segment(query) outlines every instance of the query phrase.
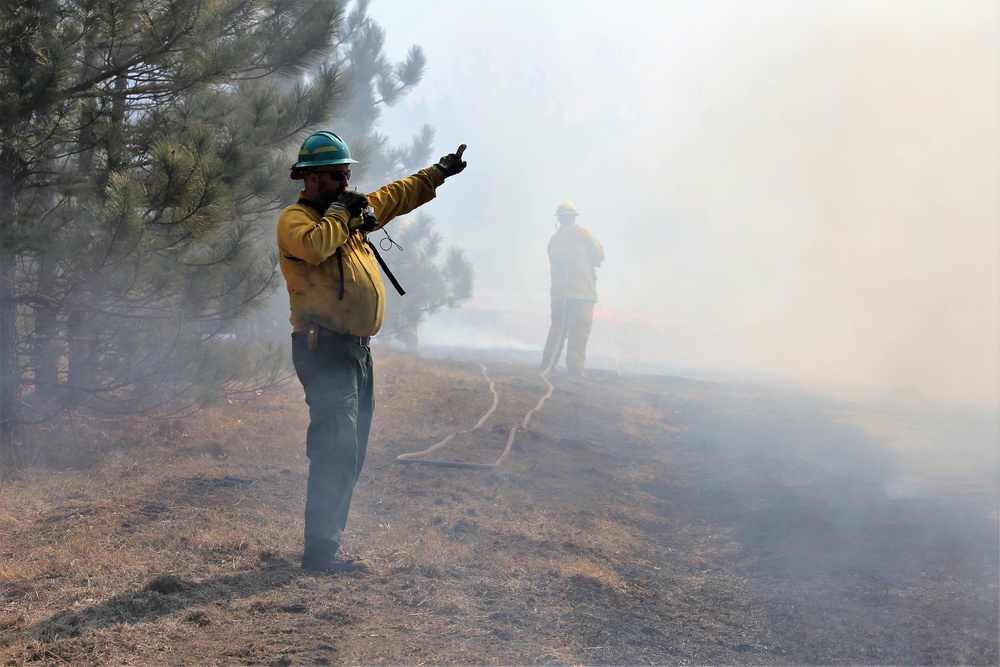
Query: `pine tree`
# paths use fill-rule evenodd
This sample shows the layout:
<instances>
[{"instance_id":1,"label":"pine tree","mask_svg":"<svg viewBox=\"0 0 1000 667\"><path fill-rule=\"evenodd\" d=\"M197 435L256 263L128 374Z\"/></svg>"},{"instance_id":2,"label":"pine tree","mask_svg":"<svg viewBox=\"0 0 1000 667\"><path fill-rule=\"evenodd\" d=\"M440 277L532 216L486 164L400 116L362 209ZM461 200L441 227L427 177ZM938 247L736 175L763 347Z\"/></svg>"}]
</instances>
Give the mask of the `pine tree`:
<instances>
[{"instance_id":1,"label":"pine tree","mask_svg":"<svg viewBox=\"0 0 1000 667\"><path fill-rule=\"evenodd\" d=\"M442 258L442 236L434 230L434 220L424 213L414 215L393 225L392 238L404 251L396 256L392 271L407 293L403 297L391 290L387 290L386 320L383 327L384 337L399 340L411 351L416 352L419 345L418 330L421 323L442 308L455 309L472 296L474 277L472 266L459 248L449 247ZM391 244L382 238L383 249L388 249Z\"/></svg>"},{"instance_id":2,"label":"pine tree","mask_svg":"<svg viewBox=\"0 0 1000 667\"><path fill-rule=\"evenodd\" d=\"M410 174L428 164L435 131L428 125L423 125L408 146L396 147L390 145L388 138L377 131L383 107L392 107L404 98L421 80L426 69L426 59L421 48L415 45L410 48L406 58L398 63L391 63L384 54L385 31L367 15L369 0L358 0L345 22L342 39L325 64L346 72L351 91L350 100L336 119L345 137L351 137L351 145L359 160L359 182L374 187Z\"/></svg>"},{"instance_id":3,"label":"pine tree","mask_svg":"<svg viewBox=\"0 0 1000 667\"><path fill-rule=\"evenodd\" d=\"M269 238L287 177L287 154L308 129L327 119L344 99L345 85L335 65L313 65L329 49L344 16L340 4L325 0L1 0L0 5L0 407L0 464L17 464L13 437L19 423L80 407L108 415L182 413L252 378L258 361L219 336L257 306L275 286L275 258L262 251L261 233ZM300 74L312 67L307 82Z\"/></svg>"}]
</instances>

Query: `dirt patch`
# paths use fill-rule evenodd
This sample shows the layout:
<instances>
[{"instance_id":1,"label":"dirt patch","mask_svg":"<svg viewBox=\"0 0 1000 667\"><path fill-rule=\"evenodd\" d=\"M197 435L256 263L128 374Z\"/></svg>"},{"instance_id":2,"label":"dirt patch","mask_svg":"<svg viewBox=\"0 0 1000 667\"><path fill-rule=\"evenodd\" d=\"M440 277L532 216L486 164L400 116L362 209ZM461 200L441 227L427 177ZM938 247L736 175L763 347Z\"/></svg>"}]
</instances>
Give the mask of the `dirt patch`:
<instances>
[{"instance_id":1,"label":"dirt patch","mask_svg":"<svg viewBox=\"0 0 1000 667\"><path fill-rule=\"evenodd\" d=\"M299 388L293 384L261 396L210 409L162 434L135 433L135 443L111 433L97 465L57 472L39 469L5 485L0 496L0 660L4 664L604 664L997 664L999 529L982 498L997 500L996 483L976 481L977 494L930 492L900 496L895 480L913 477L879 429L864 429L872 410L755 387L593 372L584 380L552 376L557 389L524 430L519 425L548 387L532 368L513 363L478 363L384 355L377 359L377 412L368 462L356 494L344 547L376 561L371 575L305 576L298 570L306 469L303 440L308 418ZM486 425L449 443L446 457L471 462L494 462L516 428L510 457L491 471L398 464L397 455L421 450L476 423L493 402L490 379L500 400ZM881 412L882 424L901 417Z\"/></svg>"}]
</instances>

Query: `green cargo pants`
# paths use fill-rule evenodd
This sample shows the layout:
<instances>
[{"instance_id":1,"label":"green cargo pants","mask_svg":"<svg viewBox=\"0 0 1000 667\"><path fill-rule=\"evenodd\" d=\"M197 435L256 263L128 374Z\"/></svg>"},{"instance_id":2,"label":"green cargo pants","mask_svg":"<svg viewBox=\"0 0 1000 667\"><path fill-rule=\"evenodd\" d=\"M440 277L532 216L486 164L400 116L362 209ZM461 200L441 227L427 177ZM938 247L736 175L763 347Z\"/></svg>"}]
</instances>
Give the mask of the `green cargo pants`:
<instances>
[{"instance_id":1,"label":"green cargo pants","mask_svg":"<svg viewBox=\"0 0 1000 667\"><path fill-rule=\"evenodd\" d=\"M374 408L373 371L371 354L368 348L350 340L335 338L322 338L315 349L309 351L305 334L292 334L293 365L304 390L310 418L306 441L306 451L309 463L305 517L303 560L322 562L338 550L346 524L355 484L364 464Z\"/></svg>"}]
</instances>

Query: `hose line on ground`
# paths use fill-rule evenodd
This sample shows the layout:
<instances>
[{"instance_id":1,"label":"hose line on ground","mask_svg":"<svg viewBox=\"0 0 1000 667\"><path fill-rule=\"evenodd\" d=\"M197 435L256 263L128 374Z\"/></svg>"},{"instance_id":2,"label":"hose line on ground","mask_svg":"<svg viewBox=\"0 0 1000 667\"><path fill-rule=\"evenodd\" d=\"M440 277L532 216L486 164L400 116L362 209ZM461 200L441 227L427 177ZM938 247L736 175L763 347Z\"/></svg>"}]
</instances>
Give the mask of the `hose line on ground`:
<instances>
[{"instance_id":1,"label":"hose line on ground","mask_svg":"<svg viewBox=\"0 0 1000 667\"><path fill-rule=\"evenodd\" d=\"M499 396L495 388L495 384L488 374L487 369L483 364L478 363L484 376L489 384L489 389L493 397L492 405L489 409L472 428L454 432L441 441L422 451L399 455L395 460L401 463L419 463L444 467L451 467L481 469L497 469L509 454L517 433L517 425L511 428L506 445L500 457L493 463L482 463L464 462L427 458L431 454L447 444L458 435L471 433L483 427L495 411L499 403ZM545 395L541 397L536 406L525 415L521 425L521 429L526 429L532 416L539 411L544 403L553 394L554 386L548 381L546 368L540 375L548 387Z\"/></svg>"}]
</instances>

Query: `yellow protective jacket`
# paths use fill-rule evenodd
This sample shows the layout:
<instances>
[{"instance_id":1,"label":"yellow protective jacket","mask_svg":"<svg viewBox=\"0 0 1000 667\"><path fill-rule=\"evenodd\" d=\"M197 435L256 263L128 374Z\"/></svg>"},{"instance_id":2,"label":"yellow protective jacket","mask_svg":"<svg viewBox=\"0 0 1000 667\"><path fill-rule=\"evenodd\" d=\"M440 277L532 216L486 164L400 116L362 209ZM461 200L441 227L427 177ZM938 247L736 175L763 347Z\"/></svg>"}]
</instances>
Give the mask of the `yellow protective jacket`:
<instances>
[{"instance_id":1,"label":"yellow protective jacket","mask_svg":"<svg viewBox=\"0 0 1000 667\"><path fill-rule=\"evenodd\" d=\"M549 241L548 252L550 261L551 283L550 295L553 302L570 299L597 302L596 279L596 268L605 258L603 247L589 230L574 223L568 223L561 226Z\"/></svg>"},{"instance_id":2,"label":"yellow protective jacket","mask_svg":"<svg viewBox=\"0 0 1000 667\"><path fill-rule=\"evenodd\" d=\"M284 209L279 218L277 228L277 242L280 255L279 263L289 294L292 327L296 331L304 331L311 321L338 333L369 337L378 332L384 319L385 292L378 265L364 233L357 228L362 222L360 218L350 218L343 207L335 203L325 212L304 198L301 191L298 202ZM434 198L436 189L445 181L440 169L430 167L408 177L389 184L366 196L374 211L380 228L397 216L406 214Z\"/></svg>"}]
</instances>

